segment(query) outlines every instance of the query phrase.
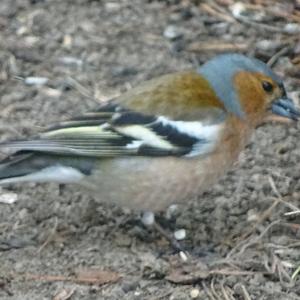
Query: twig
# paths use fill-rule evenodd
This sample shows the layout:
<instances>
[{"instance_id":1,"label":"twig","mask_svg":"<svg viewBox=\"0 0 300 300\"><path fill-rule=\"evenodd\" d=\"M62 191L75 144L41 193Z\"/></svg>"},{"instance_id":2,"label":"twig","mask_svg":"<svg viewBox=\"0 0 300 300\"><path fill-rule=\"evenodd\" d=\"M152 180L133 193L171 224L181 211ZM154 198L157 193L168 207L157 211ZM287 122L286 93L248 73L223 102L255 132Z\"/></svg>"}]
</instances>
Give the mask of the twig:
<instances>
[{"instance_id":1,"label":"twig","mask_svg":"<svg viewBox=\"0 0 300 300\"><path fill-rule=\"evenodd\" d=\"M244 298L246 299L244 300L251 300L251 298L249 294L244 285L241 285L242 290Z\"/></svg>"},{"instance_id":2,"label":"twig","mask_svg":"<svg viewBox=\"0 0 300 300\"><path fill-rule=\"evenodd\" d=\"M230 287L226 286L224 287L226 291L227 289L227 294L229 294L230 300L234 300L237 299L233 296L234 294L234 293Z\"/></svg>"},{"instance_id":3,"label":"twig","mask_svg":"<svg viewBox=\"0 0 300 300\"><path fill-rule=\"evenodd\" d=\"M271 273L269 272L247 271L242 270L238 270L226 268L222 268L224 269L213 269L204 273L196 270L187 272L187 270L176 269L172 271L171 272L170 274L166 276L166 279L170 282L177 284L194 284L200 282L198 281L203 281L203 279L207 279L216 275L229 276L249 276L259 274L268 275ZM215 295L214 298L216 298Z\"/></svg>"},{"instance_id":4,"label":"twig","mask_svg":"<svg viewBox=\"0 0 300 300\"><path fill-rule=\"evenodd\" d=\"M236 21L233 17L228 14L226 14L219 9L217 9L216 4L214 8L212 4L202 3L200 6L200 8L209 14L222 20L228 22L233 23L237 22Z\"/></svg>"},{"instance_id":5,"label":"twig","mask_svg":"<svg viewBox=\"0 0 300 300\"><path fill-rule=\"evenodd\" d=\"M244 240L243 240L233 248L231 250L227 255L226 258L227 259L233 256L233 255L238 248L241 247L240 251L236 255L240 257L243 252L249 247L255 244L260 240L261 240L264 235L270 230L270 228L280 223L282 221L279 219L277 220L276 220L267 226L265 229L259 236L249 240L250 241Z\"/></svg>"},{"instance_id":6,"label":"twig","mask_svg":"<svg viewBox=\"0 0 300 300\"><path fill-rule=\"evenodd\" d=\"M294 281L300 272L300 265L293 273L291 277L292 281L293 279Z\"/></svg>"},{"instance_id":7,"label":"twig","mask_svg":"<svg viewBox=\"0 0 300 300\"><path fill-rule=\"evenodd\" d=\"M219 300L222 300L218 294L215 289L214 280L214 276L211 281L210 288L210 289L215 297Z\"/></svg>"},{"instance_id":8,"label":"twig","mask_svg":"<svg viewBox=\"0 0 300 300\"><path fill-rule=\"evenodd\" d=\"M37 251L37 253L39 253L50 243L54 236L55 236L58 223L58 220L55 216L55 220L54 225L47 239L46 240L40 247Z\"/></svg>"},{"instance_id":9,"label":"twig","mask_svg":"<svg viewBox=\"0 0 300 300\"><path fill-rule=\"evenodd\" d=\"M280 57L286 54L287 54L290 49L290 46L285 46L276 53L268 60L267 65L271 67L271 68L274 67L274 66L277 62Z\"/></svg>"},{"instance_id":10,"label":"twig","mask_svg":"<svg viewBox=\"0 0 300 300\"><path fill-rule=\"evenodd\" d=\"M226 269L221 269L219 270L213 270L208 273L211 275L216 275L239 276L246 276L259 274L266 275L270 274L270 272L265 272L247 271L234 270Z\"/></svg>"},{"instance_id":11,"label":"twig","mask_svg":"<svg viewBox=\"0 0 300 300\"><path fill-rule=\"evenodd\" d=\"M285 267L282 263L282 262L279 258L279 257L274 254L273 256L274 258L274 265L275 267L274 272L275 272L277 268L277 272L279 277L280 282L284 285L288 285L289 287L293 286L293 281L291 277L288 272L287 272ZM284 278L288 280L288 282L285 281Z\"/></svg>"},{"instance_id":12,"label":"twig","mask_svg":"<svg viewBox=\"0 0 300 300\"><path fill-rule=\"evenodd\" d=\"M298 210L294 211L288 212L283 215L287 216L291 216L295 215L300 214L300 210Z\"/></svg>"},{"instance_id":13,"label":"twig","mask_svg":"<svg viewBox=\"0 0 300 300\"><path fill-rule=\"evenodd\" d=\"M252 234L257 228L260 224L261 224L270 216L272 212L277 206L280 202L280 200L279 199L275 199L275 201L271 204L269 208L264 211L259 218L252 227L252 228L244 233L239 240L243 240L242 241Z\"/></svg>"},{"instance_id":14,"label":"twig","mask_svg":"<svg viewBox=\"0 0 300 300\"><path fill-rule=\"evenodd\" d=\"M249 44L245 43L235 44L237 43L220 43L220 41L210 41L209 43L199 42L194 42L190 44L187 48L187 51L194 52L213 51L244 51L248 49L249 48Z\"/></svg>"},{"instance_id":15,"label":"twig","mask_svg":"<svg viewBox=\"0 0 300 300\"><path fill-rule=\"evenodd\" d=\"M238 16L233 16L237 19L236 20L240 21L240 22L258 29L267 31L275 33L281 33L290 34L283 28L281 28L265 24L261 23L258 23L250 20L246 17L240 15Z\"/></svg>"},{"instance_id":16,"label":"twig","mask_svg":"<svg viewBox=\"0 0 300 300\"><path fill-rule=\"evenodd\" d=\"M221 286L221 290L225 300L230 300L230 299L224 287L224 285L222 282Z\"/></svg>"},{"instance_id":17,"label":"twig","mask_svg":"<svg viewBox=\"0 0 300 300\"><path fill-rule=\"evenodd\" d=\"M214 296L211 292L206 285L204 281L202 281L202 286L208 296L211 300L216 300L216 298Z\"/></svg>"},{"instance_id":18,"label":"twig","mask_svg":"<svg viewBox=\"0 0 300 300\"><path fill-rule=\"evenodd\" d=\"M271 188L278 198L272 198L274 201L270 207L262 213L262 214L251 229L244 233L239 240L243 240L247 237L249 236L255 231L259 224L261 224L271 215L272 211L276 208L279 203L281 203L287 206L293 210L293 212L296 211L294 212L300 211L300 209L292 204L285 201L284 201L282 196L278 190L272 177L270 175L268 179L271 187Z\"/></svg>"},{"instance_id":19,"label":"twig","mask_svg":"<svg viewBox=\"0 0 300 300\"><path fill-rule=\"evenodd\" d=\"M92 100L93 104L97 103L98 104L97 100L95 99L90 91L77 81L73 78L72 77L68 77L67 80L67 84L71 87L75 89L80 94L88 99Z\"/></svg>"},{"instance_id":20,"label":"twig","mask_svg":"<svg viewBox=\"0 0 300 300\"><path fill-rule=\"evenodd\" d=\"M294 211L299 211L300 209L296 206L284 200L282 199L284 199L280 193L279 192L272 177L270 175L269 177L269 182L271 187L273 191L276 195L278 198L278 200L286 206L290 208Z\"/></svg>"}]
</instances>

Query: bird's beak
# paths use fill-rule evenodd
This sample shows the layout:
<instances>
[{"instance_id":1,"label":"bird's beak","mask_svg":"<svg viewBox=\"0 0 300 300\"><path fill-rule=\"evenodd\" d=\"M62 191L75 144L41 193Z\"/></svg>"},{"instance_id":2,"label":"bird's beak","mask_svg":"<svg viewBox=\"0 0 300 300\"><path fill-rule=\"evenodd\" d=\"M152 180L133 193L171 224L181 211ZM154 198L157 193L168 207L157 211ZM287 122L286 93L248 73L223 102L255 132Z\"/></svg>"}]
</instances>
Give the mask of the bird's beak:
<instances>
[{"instance_id":1,"label":"bird's beak","mask_svg":"<svg viewBox=\"0 0 300 300\"><path fill-rule=\"evenodd\" d=\"M285 96L283 97L278 99L273 102L271 107L272 113L278 116L282 117L296 121L300 118L300 111L294 104L292 100Z\"/></svg>"}]
</instances>

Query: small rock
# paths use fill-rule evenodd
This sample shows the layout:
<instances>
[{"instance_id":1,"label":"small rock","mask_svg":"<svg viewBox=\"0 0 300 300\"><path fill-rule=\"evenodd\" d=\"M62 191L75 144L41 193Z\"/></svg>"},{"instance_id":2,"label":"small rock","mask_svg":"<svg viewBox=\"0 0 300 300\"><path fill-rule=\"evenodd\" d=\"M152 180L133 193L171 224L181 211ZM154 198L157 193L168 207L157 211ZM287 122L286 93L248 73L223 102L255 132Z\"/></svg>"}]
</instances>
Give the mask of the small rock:
<instances>
[{"instance_id":1,"label":"small rock","mask_svg":"<svg viewBox=\"0 0 300 300\"><path fill-rule=\"evenodd\" d=\"M183 262L184 262L188 261L188 257L186 253L184 251L180 251L179 254L180 257Z\"/></svg>"},{"instance_id":2,"label":"small rock","mask_svg":"<svg viewBox=\"0 0 300 300\"><path fill-rule=\"evenodd\" d=\"M146 226L150 226L154 224L155 218L154 213L152 212L147 211L143 213L142 218L142 223Z\"/></svg>"},{"instance_id":3,"label":"small rock","mask_svg":"<svg viewBox=\"0 0 300 300\"><path fill-rule=\"evenodd\" d=\"M54 297L53 300L67 300L71 298L75 291L75 288L71 289L63 289L58 292Z\"/></svg>"},{"instance_id":4,"label":"small rock","mask_svg":"<svg viewBox=\"0 0 300 300\"><path fill-rule=\"evenodd\" d=\"M11 204L15 203L18 199L18 195L15 193L5 193L0 195L0 203L7 204Z\"/></svg>"},{"instance_id":5,"label":"small rock","mask_svg":"<svg viewBox=\"0 0 300 300\"><path fill-rule=\"evenodd\" d=\"M17 35L20 36L27 34L29 32L29 28L25 26L22 26L18 28L16 32Z\"/></svg>"},{"instance_id":6,"label":"small rock","mask_svg":"<svg viewBox=\"0 0 300 300\"><path fill-rule=\"evenodd\" d=\"M186 230L184 229L180 229L174 232L174 236L176 240L182 240L186 238Z\"/></svg>"},{"instance_id":7,"label":"small rock","mask_svg":"<svg viewBox=\"0 0 300 300\"><path fill-rule=\"evenodd\" d=\"M173 25L170 25L166 27L163 34L167 39L174 40L180 38L182 36L182 32L180 32L179 28L177 26Z\"/></svg>"},{"instance_id":8,"label":"small rock","mask_svg":"<svg viewBox=\"0 0 300 300\"><path fill-rule=\"evenodd\" d=\"M241 2L237 2L230 6L230 10L231 10L233 16L238 19L241 18L246 18L255 21L262 21L265 17L265 13L262 11L253 10L249 9L245 3Z\"/></svg>"},{"instance_id":9,"label":"small rock","mask_svg":"<svg viewBox=\"0 0 300 300\"><path fill-rule=\"evenodd\" d=\"M60 90L46 87L44 88L43 88L42 92L49 97L52 97L57 98L61 96L62 92Z\"/></svg>"},{"instance_id":10,"label":"small rock","mask_svg":"<svg viewBox=\"0 0 300 300\"><path fill-rule=\"evenodd\" d=\"M70 49L71 48L73 43L73 39L71 35L67 34L65 35L64 35L62 43L63 47Z\"/></svg>"},{"instance_id":11,"label":"small rock","mask_svg":"<svg viewBox=\"0 0 300 300\"><path fill-rule=\"evenodd\" d=\"M234 3L231 7L230 5L230 9L231 11L233 16L238 18L239 17L242 15L244 15L246 11L246 7L245 4L244 4L240 2L238 2Z\"/></svg>"},{"instance_id":12,"label":"small rock","mask_svg":"<svg viewBox=\"0 0 300 300\"><path fill-rule=\"evenodd\" d=\"M250 209L247 213L247 221L252 222L257 221L259 219L259 215L258 215L256 210L254 209Z\"/></svg>"},{"instance_id":13,"label":"small rock","mask_svg":"<svg viewBox=\"0 0 300 300\"><path fill-rule=\"evenodd\" d=\"M256 43L256 47L260 50L267 51L274 50L278 49L281 45L281 42L277 42L273 40L261 40Z\"/></svg>"},{"instance_id":14,"label":"small rock","mask_svg":"<svg viewBox=\"0 0 300 300\"><path fill-rule=\"evenodd\" d=\"M193 299L199 298L198 297L200 293L199 289L195 288L190 291L190 297Z\"/></svg>"},{"instance_id":15,"label":"small rock","mask_svg":"<svg viewBox=\"0 0 300 300\"><path fill-rule=\"evenodd\" d=\"M78 67L82 66L83 62L82 60L75 57L70 56L67 56L59 58L59 62L65 65L66 65L73 66L71 65Z\"/></svg>"},{"instance_id":16,"label":"small rock","mask_svg":"<svg viewBox=\"0 0 300 300\"><path fill-rule=\"evenodd\" d=\"M284 27L284 31L290 34L295 34L300 33L300 25L297 23L288 23L290 24L286 24Z\"/></svg>"},{"instance_id":17,"label":"small rock","mask_svg":"<svg viewBox=\"0 0 300 300\"><path fill-rule=\"evenodd\" d=\"M25 84L28 85L40 85L38 86L45 85L48 81L49 79L45 77L26 77L24 81Z\"/></svg>"},{"instance_id":18,"label":"small rock","mask_svg":"<svg viewBox=\"0 0 300 300\"><path fill-rule=\"evenodd\" d=\"M176 215L176 213L178 210L178 205L174 204L170 206L169 206L167 210L165 216L166 214L166 218L169 220L173 218L172 217Z\"/></svg>"}]
</instances>

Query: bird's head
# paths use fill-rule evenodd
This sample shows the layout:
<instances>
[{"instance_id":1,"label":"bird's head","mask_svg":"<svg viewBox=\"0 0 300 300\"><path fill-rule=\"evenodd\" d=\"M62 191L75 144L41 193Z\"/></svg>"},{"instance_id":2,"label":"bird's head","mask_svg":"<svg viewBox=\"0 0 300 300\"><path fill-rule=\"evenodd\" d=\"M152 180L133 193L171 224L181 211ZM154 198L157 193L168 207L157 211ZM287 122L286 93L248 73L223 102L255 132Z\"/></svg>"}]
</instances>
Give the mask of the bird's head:
<instances>
[{"instance_id":1,"label":"bird's head","mask_svg":"<svg viewBox=\"0 0 300 300\"><path fill-rule=\"evenodd\" d=\"M242 119L250 121L255 127L263 122L265 118L271 115L275 115L287 120L297 120L300 116L300 112L295 106L291 99L288 98L281 78L271 70L271 68L259 60L254 58L249 58L240 54L224 54L215 57L207 62L199 69L199 73L205 77L214 90L219 99L222 101L227 111Z\"/></svg>"}]
</instances>

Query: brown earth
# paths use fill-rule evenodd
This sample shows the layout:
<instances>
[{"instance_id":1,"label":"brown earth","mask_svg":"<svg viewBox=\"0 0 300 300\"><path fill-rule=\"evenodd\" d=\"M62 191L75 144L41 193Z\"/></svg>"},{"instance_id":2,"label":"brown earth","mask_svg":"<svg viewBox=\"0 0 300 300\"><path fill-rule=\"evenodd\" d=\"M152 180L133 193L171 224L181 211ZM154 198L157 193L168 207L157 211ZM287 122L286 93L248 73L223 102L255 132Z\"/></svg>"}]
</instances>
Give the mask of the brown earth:
<instances>
[{"instance_id":1,"label":"brown earth","mask_svg":"<svg viewBox=\"0 0 300 300\"><path fill-rule=\"evenodd\" d=\"M13 204L0 204L0 299L73 299L191 299L199 294L197 299L300 299L300 278L296 271L300 264L300 219L298 211L300 192L299 177L300 143L299 124L268 124L258 129L249 146L244 152L237 167L208 193L187 203L169 225L170 229L185 228L188 236L182 243L192 257L184 264L164 240L142 227L137 216L125 208L106 206L78 192L76 188L60 186L54 184L13 186L3 190L1 194L18 193L18 201ZM136 0L111 1L65 0L1 0L0 5L0 140L36 133L47 124L95 107L96 103L114 96L148 78L173 71L195 67L217 53L231 50L253 55L267 61L275 55L275 70L284 77L291 96L299 105L300 1L243 1L247 18L240 21L237 13L233 18L230 0L208 1L156 1ZM40 85L28 85L29 76L49 78L48 83Z\"/></svg>"}]
</instances>

